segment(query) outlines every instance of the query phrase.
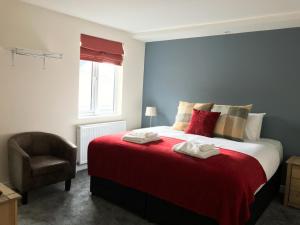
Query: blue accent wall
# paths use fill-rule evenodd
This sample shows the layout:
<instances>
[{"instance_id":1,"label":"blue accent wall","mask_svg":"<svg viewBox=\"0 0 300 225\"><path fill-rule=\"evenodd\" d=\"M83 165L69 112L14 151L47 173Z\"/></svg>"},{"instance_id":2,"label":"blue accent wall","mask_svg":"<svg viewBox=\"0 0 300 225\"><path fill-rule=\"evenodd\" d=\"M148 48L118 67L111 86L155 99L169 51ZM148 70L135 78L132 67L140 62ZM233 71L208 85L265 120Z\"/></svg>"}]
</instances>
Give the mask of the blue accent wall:
<instances>
[{"instance_id":1,"label":"blue accent wall","mask_svg":"<svg viewBox=\"0 0 300 225\"><path fill-rule=\"evenodd\" d=\"M165 41L147 43L146 47L143 102L143 113L146 106L156 106L158 110L158 115L153 121L154 125L170 125L174 122L179 100L194 102L213 102L219 104L231 104L236 105L254 103L253 112L267 112L263 126L262 136L274 138L280 140L284 145L285 156L296 154L300 156L300 28L278 30L246 33ZM148 126L149 120L143 116L142 123L143 127Z\"/></svg>"}]
</instances>

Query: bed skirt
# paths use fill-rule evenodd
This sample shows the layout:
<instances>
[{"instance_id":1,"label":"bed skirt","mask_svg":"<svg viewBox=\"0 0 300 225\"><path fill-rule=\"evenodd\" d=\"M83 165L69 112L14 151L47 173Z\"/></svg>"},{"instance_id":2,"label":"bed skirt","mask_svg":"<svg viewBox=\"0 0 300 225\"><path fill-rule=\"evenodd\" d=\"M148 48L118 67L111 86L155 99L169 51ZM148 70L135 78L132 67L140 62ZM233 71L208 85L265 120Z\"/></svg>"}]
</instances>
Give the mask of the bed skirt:
<instances>
[{"instance_id":1,"label":"bed skirt","mask_svg":"<svg viewBox=\"0 0 300 225\"><path fill-rule=\"evenodd\" d=\"M126 187L115 182L105 179L91 176L90 181L90 190L93 195L99 196L111 202L115 203L128 210L135 213L149 221L159 224L168 225L218 225L218 223L212 219L202 215L197 214L181 207L175 205L164 200L162 200L149 194ZM251 217L247 224L248 225L254 225L258 219L267 207L277 193L278 193L281 181L281 167L279 167L273 177L256 193L254 202L251 207Z\"/></svg>"}]
</instances>

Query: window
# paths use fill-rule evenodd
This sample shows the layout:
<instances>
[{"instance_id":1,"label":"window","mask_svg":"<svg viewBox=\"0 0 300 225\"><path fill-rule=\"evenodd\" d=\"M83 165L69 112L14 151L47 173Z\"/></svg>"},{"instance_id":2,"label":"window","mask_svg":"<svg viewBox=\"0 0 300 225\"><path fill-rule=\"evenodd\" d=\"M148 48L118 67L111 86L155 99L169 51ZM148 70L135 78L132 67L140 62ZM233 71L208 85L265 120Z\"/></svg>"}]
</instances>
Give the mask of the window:
<instances>
[{"instance_id":1,"label":"window","mask_svg":"<svg viewBox=\"0 0 300 225\"><path fill-rule=\"evenodd\" d=\"M119 107L120 99L120 75L122 67L113 64L107 63L101 63L83 60L81 60L80 63L79 91L79 116L82 117L94 116L107 115L115 115L120 113L120 105Z\"/></svg>"}]
</instances>

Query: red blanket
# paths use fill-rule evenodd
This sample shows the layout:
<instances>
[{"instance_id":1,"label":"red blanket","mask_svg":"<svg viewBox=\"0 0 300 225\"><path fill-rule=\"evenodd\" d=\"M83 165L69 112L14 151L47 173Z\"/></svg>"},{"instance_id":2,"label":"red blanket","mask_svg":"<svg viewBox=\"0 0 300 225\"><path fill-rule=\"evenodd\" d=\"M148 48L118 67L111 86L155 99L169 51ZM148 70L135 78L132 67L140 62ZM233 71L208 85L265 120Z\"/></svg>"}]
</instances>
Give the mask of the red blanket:
<instances>
[{"instance_id":1,"label":"red blanket","mask_svg":"<svg viewBox=\"0 0 300 225\"><path fill-rule=\"evenodd\" d=\"M221 149L221 154L207 159L201 159L195 158L172 151L172 146L183 141L181 140L164 137L161 141L153 142L148 144L142 145L126 142L121 140L123 133L98 138L90 143L88 151L88 169L89 175L102 178L106 178L137 190L145 192L202 215L215 219L221 225L243 225L250 217L250 206L254 199L254 193L260 186L266 182L266 176L259 162L254 158L245 154L230 150Z\"/></svg>"}]
</instances>

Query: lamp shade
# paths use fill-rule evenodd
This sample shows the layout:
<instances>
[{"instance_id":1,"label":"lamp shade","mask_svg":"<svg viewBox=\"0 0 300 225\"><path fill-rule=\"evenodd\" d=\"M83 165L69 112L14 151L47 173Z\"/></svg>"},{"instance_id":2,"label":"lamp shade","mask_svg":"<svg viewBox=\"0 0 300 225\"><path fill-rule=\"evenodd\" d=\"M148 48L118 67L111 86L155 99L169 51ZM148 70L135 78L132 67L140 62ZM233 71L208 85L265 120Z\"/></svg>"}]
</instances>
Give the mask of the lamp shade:
<instances>
[{"instance_id":1,"label":"lamp shade","mask_svg":"<svg viewBox=\"0 0 300 225\"><path fill-rule=\"evenodd\" d=\"M156 107L146 107L145 117L146 116L152 116L150 117L154 116L157 116L157 112Z\"/></svg>"}]
</instances>

